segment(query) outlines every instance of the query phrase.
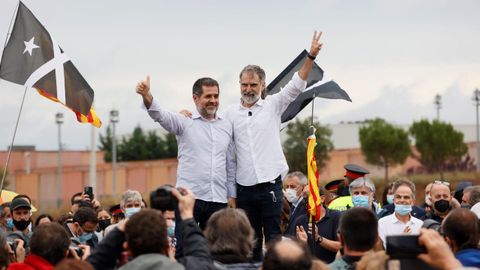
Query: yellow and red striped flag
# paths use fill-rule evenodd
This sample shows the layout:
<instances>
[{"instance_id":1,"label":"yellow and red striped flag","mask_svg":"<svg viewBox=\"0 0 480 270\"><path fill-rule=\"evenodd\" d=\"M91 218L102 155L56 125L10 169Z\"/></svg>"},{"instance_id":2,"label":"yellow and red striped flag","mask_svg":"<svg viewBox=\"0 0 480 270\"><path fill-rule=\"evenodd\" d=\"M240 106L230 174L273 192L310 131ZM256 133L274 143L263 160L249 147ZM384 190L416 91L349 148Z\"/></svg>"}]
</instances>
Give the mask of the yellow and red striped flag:
<instances>
[{"instance_id":1,"label":"yellow and red striped flag","mask_svg":"<svg viewBox=\"0 0 480 270\"><path fill-rule=\"evenodd\" d=\"M319 175L317 168L316 160L314 152L316 144L315 128L311 127L312 131L310 136L308 137L307 154L307 169L309 190L308 197L308 211L311 220L312 216L316 221L320 221L321 209L321 200L318 183Z\"/></svg>"}]
</instances>

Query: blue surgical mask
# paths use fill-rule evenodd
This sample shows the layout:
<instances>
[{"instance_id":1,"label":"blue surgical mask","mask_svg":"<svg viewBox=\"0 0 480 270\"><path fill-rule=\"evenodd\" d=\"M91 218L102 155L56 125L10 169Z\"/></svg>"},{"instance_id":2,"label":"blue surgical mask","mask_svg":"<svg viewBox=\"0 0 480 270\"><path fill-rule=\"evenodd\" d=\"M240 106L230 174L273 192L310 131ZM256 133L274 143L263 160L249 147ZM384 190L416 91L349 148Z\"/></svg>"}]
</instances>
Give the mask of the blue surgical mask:
<instances>
[{"instance_id":1,"label":"blue surgical mask","mask_svg":"<svg viewBox=\"0 0 480 270\"><path fill-rule=\"evenodd\" d=\"M412 206L410 205L405 205L395 204L395 212L402 216L408 215L412 210Z\"/></svg>"},{"instance_id":2,"label":"blue surgical mask","mask_svg":"<svg viewBox=\"0 0 480 270\"><path fill-rule=\"evenodd\" d=\"M175 224L172 224L174 225L168 227L167 230L167 235L170 237L175 237Z\"/></svg>"},{"instance_id":3,"label":"blue surgical mask","mask_svg":"<svg viewBox=\"0 0 480 270\"><path fill-rule=\"evenodd\" d=\"M389 204L393 204L394 195L392 194L390 194L386 196L387 203Z\"/></svg>"},{"instance_id":4,"label":"blue surgical mask","mask_svg":"<svg viewBox=\"0 0 480 270\"><path fill-rule=\"evenodd\" d=\"M369 196L361 195L356 195L352 196L352 202L355 207L363 207L368 208L370 207L369 202Z\"/></svg>"},{"instance_id":5,"label":"blue surgical mask","mask_svg":"<svg viewBox=\"0 0 480 270\"><path fill-rule=\"evenodd\" d=\"M12 230L14 226L13 221L13 219L11 218L7 218L6 221L6 225L8 229Z\"/></svg>"},{"instance_id":6,"label":"blue surgical mask","mask_svg":"<svg viewBox=\"0 0 480 270\"><path fill-rule=\"evenodd\" d=\"M93 234L94 233L85 233L77 237L79 242L81 243L85 243L92 238Z\"/></svg>"},{"instance_id":7,"label":"blue surgical mask","mask_svg":"<svg viewBox=\"0 0 480 270\"><path fill-rule=\"evenodd\" d=\"M127 218L129 218L141 210L141 208L137 208L133 207L131 208L125 208L124 210L126 219Z\"/></svg>"}]
</instances>

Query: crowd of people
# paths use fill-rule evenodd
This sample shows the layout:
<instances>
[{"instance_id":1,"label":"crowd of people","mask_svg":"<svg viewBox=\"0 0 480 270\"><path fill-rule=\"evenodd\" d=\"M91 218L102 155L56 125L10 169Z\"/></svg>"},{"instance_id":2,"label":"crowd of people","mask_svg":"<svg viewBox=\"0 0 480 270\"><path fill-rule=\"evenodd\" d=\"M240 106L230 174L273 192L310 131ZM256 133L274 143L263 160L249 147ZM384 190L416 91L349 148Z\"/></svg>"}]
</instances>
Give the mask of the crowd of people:
<instances>
[{"instance_id":1,"label":"crowd of people","mask_svg":"<svg viewBox=\"0 0 480 270\"><path fill-rule=\"evenodd\" d=\"M20 195L0 207L0 266L9 269L260 269L268 270L337 269L457 269L480 266L479 233L480 187L462 182L453 193L449 181L434 181L425 187L426 196L424 205L416 205L416 185L407 179L398 179L386 188L381 200L375 199L376 189L365 168L352 164L345 165L345 177L319 186L321 203L319 220L313 222L308 214L308 181L303 173L290 171L281 147L280 132L281 116L289 104L306 88L313 62L321 50L320 33L314 32L310 49L299 70L279 93L265 96L265 72L260 66L248 65L239 74L241 99L239 104L232 105L222 114L218 113L220 88L218 82L211 78L199 78L193 85L192 97L195 105L194 111L170 112L161 106L162 99L155 99L151 93L149 76L137 84L136 91L142 98L142 105L152 119L178 137L178 163L176 187L164 186L154 191L145 199L137 190L126 190L117 205L106 208L89 192L72 194L70 212L54 218L44 213L32 222L32 202L28 195Z\"/></svg>"}]
</instances>

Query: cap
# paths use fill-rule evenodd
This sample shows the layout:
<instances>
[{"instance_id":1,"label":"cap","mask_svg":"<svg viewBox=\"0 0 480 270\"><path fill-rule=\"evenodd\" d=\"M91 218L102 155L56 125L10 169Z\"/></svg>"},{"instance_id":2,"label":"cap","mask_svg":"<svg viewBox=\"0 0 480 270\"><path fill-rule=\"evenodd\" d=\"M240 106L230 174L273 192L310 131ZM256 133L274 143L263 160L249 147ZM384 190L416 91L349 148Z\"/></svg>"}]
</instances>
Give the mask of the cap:
<instances>
[{"instance_id":1,"label":"cap","mask_svg":"<svg viewBox=\"0 0 480 270\"><path fill-rule=\"evenodd\" d=\"M26 199L22 198L17 198L13 200L10 206L10 208L12 211L22 207L25 208L31 209L31 205L30 204Z\"/></svg>"},{"instance_id":2,"label":"cap","mask_svg":"<svg viewBox=\"0 0 480 270\"><path fill-rule=\"evenodd\" d=\"M346 171L345 176L346 177L350 178L353 180L358 179L356 178L363 177L365 174L369 174L370 172L364 168L358 165L354 164L346 164L344 167Z\"/></svg>"},{"instance_id":3,"label":"cap","mask_svg":"<svg viewBox=\"0 0 480 270\"><path fill-rule=\"evenodd\" d=\"M466 188L470 186L472 186L472 182L468 181L461 181L463 182L459 182L456 187L455 192L463 191Z\"/></svg>"},{"instance_id":4,"label":"cap","mask_svg":"<svg viewBox=\"0 0 480 270\"><path fill-rule=\"evenodd\" d=\"M338 188L339 185L343 182L344 182L344 179L339 179L331 181L325 185L325 189L329 191L336 192Z\"/></svg>"},{"instance_id":5,"label":"cap","mask_svg":"<svg viewBox=\"0 0 480 270\"><path fill-rule=\"evenodd\" d=\"M109 210L109 211L112 215L116 215L121 214L123 213L121 209L119 204L118 204L111 206Z\"/></svg>"}]
</instances>

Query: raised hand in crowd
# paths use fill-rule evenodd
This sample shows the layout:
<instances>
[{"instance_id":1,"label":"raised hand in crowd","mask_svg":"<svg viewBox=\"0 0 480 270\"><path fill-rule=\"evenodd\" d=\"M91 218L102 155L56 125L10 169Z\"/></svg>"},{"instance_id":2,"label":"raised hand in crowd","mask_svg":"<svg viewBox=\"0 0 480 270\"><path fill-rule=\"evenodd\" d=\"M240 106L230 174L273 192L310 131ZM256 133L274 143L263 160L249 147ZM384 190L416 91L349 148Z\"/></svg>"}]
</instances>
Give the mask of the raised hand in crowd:
<instances>
[{"instance_id":1,"label":"raised hand in crowd","mask_svg":"<svg viewBox=\"0 0 480 270\"><path fill-rule=\"evenodd\" d=\"M178 200L178 206L181 218L184 220L186 219L193 218L193 213L195 202L195 196L192 191L187 188L179 187L176 189L172 189L172 193Z\"/></svg>"},{"instance_id":2,"label":"raised hand in crowd","mask_svg":"<svg viewBox=\"0 0 480 270\"><path fill-rule=\"evenodd\" d=\"M418 258L426 263L431 266L437 269L457 269L462 267L461 263L456 259L454 255L451 251L448 245L443 238L437 231L430 229L426 229L422 228L420 232L419 243L421 246L425 246L427 252L423 254L418 255Z\"/></svg>"},{"instance_id":3,"label":"raised hand in crowd","mask_svg":"<svg viewBox=\"0 0 480 270\"><path fill-rule=\"evenodd\" d=\"M78 248L80 248L82 252L82 256L80 257L77 252L73 247L69 247L69 250L70 256L78 260L86 260L91 253L91 249L89 245L81 244L80 245L79 243Z\"/></svg>"},{"instance_id":4,"label":"raised hand in crowd","mask_svg":"<svg viewBox=\"0 0 480 270\"><path fill-rule=\"evenodd\" d=\"M153 98L152 94L150 92L150 77L148 74L145 79L137 83L136 90L137 93L142 96L144 104L147 107L145 108L150 108L151 104L152 104Z\"/></svg>"},{"instance_id":5,"label":"raised hand in crowd","mask_svg":"<svg viewBox=\"0 0 480 270\"><path fill-rule=\"evenodd\" d=\"M10 262L23 262L25 259L26 254L24 246L24 241L20 239L15 239L14 242L15 244L12 246L16 248L13 250L11 245L7 243L6 246L10 258Z\"/></svg>"},{"instance_id":6,"label":"raised hand in crowd","mask_svg":"<svg viewBox=\"0 0 480 270\"><path fill-rule=\"evenodd\" d=\"M307 243L307 238L308 240L307 234L303 227L304 226L296 226L296 238L301 241L305 243Z\"/></svg>"}]
</instances>

